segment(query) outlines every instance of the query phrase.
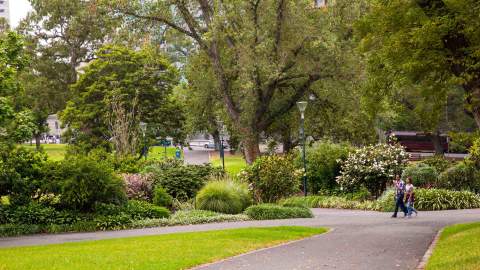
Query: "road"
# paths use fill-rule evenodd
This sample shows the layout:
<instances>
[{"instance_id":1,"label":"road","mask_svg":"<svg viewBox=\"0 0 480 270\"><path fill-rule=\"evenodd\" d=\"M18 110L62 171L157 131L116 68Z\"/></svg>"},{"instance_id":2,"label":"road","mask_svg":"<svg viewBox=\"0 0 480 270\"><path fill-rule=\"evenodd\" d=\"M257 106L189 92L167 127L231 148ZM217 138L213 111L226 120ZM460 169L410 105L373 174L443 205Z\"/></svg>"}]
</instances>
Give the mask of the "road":
<instances>
[{"instance_id":1,"label":"road","mask_svg":"<svg viewBox=\"0 0 480 270\"><path fill-rule=\"evenodd\" d=\"M209 153L214 150L211 150L205 149L202 147L198 147L194 146L191 151L187 148L184 149L184 159L186 164L197 165L201 165L206 163L210 163L209 157Z\"/></svg>"}]
</instances>

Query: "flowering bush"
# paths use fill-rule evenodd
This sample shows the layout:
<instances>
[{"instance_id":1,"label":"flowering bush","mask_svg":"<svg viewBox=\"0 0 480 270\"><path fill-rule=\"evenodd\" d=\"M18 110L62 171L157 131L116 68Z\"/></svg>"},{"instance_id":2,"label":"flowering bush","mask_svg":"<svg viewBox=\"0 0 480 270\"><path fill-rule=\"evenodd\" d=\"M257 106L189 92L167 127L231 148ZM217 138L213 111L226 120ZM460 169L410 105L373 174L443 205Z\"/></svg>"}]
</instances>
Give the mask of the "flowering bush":
<instances>
[{"instance_id":1,"label":"flowering bush","mask_svg":"<svg viewBox=\"0 0 480 270\"><path fill-rule=\"evenodd\" d=\"M255 201L269 203L278 201L278 200L295 194L300 191L300 181L302 174L302 170L296 169L294 162L293 156L289 155L285 156L275 155L259 157L253 164L242 171L239 175L240 179L249 184L249 187L254 197Z\"/></svg>"},{"instance_id":2,"label":"flowering bush","mask_svg":"<svg viewBox=\"0 0 480 270\"><path fill-rule=\"evenodd\" d=\"M348 157L343 163L341 167L341 175L337 177L337 181L345 190L354 190L363 186L367 188L371 193L377 197L384 191L388 180L393 178L395 174L400 174L408 160L408 155L402 147L398 145L378 144L357 149L352 153Z\"/></svg>"},{"instance_id":3,"label":"flowering bush","mask_svg":"<svg viewBox=\"0 0 480 270\"><path fill-rule=\"evenodd\" d=\"M140 200L151 201L152 197L153 189L152 177L148 174L123 174L122 176L124 181L126 185L126 189L127 195L129 199Z\"/></svg>"}]
</instances>

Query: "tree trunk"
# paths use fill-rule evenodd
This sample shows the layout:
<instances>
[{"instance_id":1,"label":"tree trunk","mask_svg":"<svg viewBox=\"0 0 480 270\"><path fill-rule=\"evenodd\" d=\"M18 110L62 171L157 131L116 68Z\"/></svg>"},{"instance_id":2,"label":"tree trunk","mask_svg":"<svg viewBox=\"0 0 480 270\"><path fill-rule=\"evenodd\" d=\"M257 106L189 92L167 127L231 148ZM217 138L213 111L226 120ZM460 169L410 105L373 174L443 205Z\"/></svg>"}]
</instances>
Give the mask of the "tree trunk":
<instances>
[{"instance_id":1,"label":"tree trunk","mask_svg":"<svg viewBox=\"0 0 480 270\"><path fill-rule=\"evenodd\" d=\"M214 142L215 151L216 150L220 150L220 135L218 130L217 129L210 135L212 135Z\"/></svg>"},{"instance_id":2,"label":"tree trunk","mask_svg":"<svg viewBox=\"0 0 480 270\"><path fill-rule=\"evenodd\" d=\"M286 129L283 133L282 131L282 138L281 138L283 146L283 153L289 153L293 148L294 147L293 143L291 139L290 129Z\"/></svg>"},{"instance_id":3,"label":"tree trunk","mask_svg":"<svg viewBox=\"0 0 480 270\"><path fill-rule=\"evenodd\" d=\"M251 132L248 136L244 136L243 145L245 157L247 164L252 164L260 154L259 141L259 135L255 133Z\"/></svg>"},{"instance_id":4,"label":"tree trunk","mask_svg":"<svg viewBox=\"0 0 480 270\"><path fill-rule=\"evenodd\" d=\"M40 151L41 145L41 133L37 133L35 134L35 138L36 150L39 151Z\"/></svg>"},{"instance_id":5,"label":"tree trunk","mask_svg":"<svg viewBox=\"0 0 480 270\"><path fill-rule=\"evenodd\" d=\"M445 151L445 150L443 146L441 141L441 137L438 131L436 133L432 133L431 138L431 140L433 144L435 150L435 154L438 155L443 155Z\"/></svg>"}]
</instances>

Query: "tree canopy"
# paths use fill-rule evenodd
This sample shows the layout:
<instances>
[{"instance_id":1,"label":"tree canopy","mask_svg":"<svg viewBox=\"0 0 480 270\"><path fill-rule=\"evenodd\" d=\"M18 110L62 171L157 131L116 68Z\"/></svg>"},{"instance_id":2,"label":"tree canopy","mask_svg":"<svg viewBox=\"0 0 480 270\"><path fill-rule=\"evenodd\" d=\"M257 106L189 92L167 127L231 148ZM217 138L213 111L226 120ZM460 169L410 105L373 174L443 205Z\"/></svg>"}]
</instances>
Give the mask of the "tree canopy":
<instances>
[{"instance_id":1,"label":"tree canopy","mask_svg":"<svg viewBox=\"0 0 480 270\"><path fill-rule=\"evenodd\" d=\"M69 137L73 139L74 143L82 145L88 149L100 146L108 147L108 141L118 142L121 138L125 139L122 144L115 144L117 152L121 154L135 154L138 144L139 123L144 121L148 124L149 134L154 137L170 135L182 127L183 119L182 111L172 99L171 93L173 88L178 82L178 75L176 69L162 56L148 49L136 51L120 46L109 45L104 47L97 52L98 59L91 62L85 69L77 83L72 86L73 97L62 114L63 123L69 127ZM128 151L119 149L127 146Z\"/></svg>"},{"instance_id":2,"label":"tree canopy","mask_svg":"<svg viewBox=\"0 0 480 270\"><path fill-rule=\"evenodd\" d=\"M367 59L367 65L369 85L374 102L378 105L382 96L389 96L399 92L403 94L414 91L428 104L424 111L438 111L439 105L445 104L448 92L452 90L463 89L465 96L465 106L473 115L480 128L480 21L477 16L480 9L480 2L473 0L394 0L390 1L372 0L370 12L357 23L357 30L361 38L360 47ZM427 117L429 113L422 113L423 117Z\"/></svg>"}]
</instances>

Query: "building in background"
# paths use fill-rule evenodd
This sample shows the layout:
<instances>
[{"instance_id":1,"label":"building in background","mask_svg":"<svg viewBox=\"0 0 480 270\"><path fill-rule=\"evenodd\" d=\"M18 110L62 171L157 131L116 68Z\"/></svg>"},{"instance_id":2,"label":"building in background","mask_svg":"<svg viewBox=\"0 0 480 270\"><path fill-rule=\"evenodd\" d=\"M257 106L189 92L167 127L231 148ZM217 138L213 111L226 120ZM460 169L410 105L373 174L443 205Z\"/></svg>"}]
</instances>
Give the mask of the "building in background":
<instances>
[{"instance_id":1,"label":"building in background","mask_svg":"<svg viewBox=\"0 0 480 270\"><path fill-rule=\"evenodd\" d=\"M9 0L0 0L0 18L6 19L5 20L9 25L11 24L10 17L10 13Z\"/></svg>"}]
</instances>

